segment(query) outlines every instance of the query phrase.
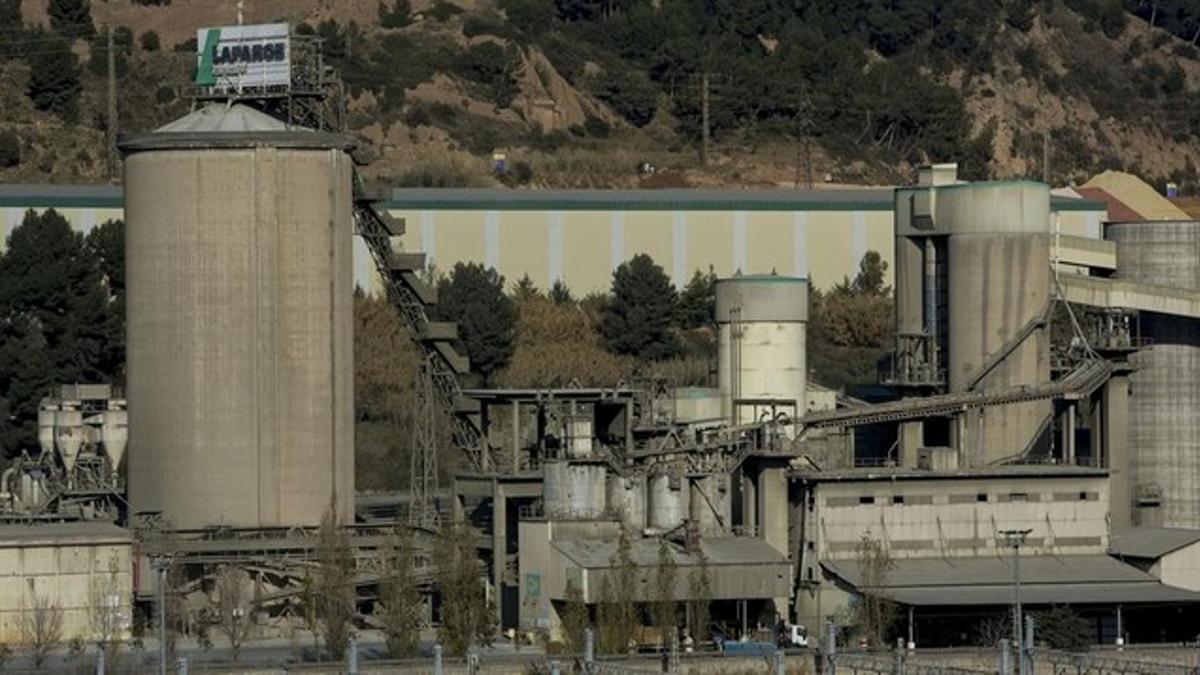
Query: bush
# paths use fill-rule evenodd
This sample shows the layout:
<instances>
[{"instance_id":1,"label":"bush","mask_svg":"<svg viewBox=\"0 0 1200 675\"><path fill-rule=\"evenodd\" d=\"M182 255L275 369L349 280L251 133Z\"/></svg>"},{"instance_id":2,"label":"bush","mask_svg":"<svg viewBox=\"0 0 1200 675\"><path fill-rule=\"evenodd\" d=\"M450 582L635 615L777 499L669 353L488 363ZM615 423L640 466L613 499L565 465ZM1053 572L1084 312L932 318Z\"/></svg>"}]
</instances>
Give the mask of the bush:
<instances>
[{"instance_id":1,"label":"bush","mask_svg":"<svg viewBox=\"0 0 1200 675\"><path fill-rule=\"evenodd\" d=\"M411 5L409 0L392 0L390 5L386 2L381 1L378 8L378 12L380 24L383 28L402 28L410 25L412 21L411 14Z\"/></svg>"},{"instance_id":2,"label":"bush","mask_svg":"<svg viewBox=\"0 0 1200 675\"><path fill-rule=\"evenodd\" d=\"M502 182L511 187L521 186L529 184L532 180L534 175L532 167L526 162L522 160L518 160L510 165L501 177Z\"/></svg>"},{"instance_id":3,"label":"bush","mask_svg":"<svg viewBox=\"0 0 1200 675\"><path fill-rule=\"evenodd\" d=\"M464 35L470 38L485 35L505 37L509 34L508 26L502 17L490 14L474 14L467 17L464 21L462 30Z\"/></svg>"},{"instance_id":4,"label":"bush","mask_svg":"<svg viewBox=\"0 0 1200 675\"><path fill-rule=\"evenodd\" d=\"M417 128L421 126L430 126L432 121L429 110L425 106L413 105L405 113L403 119L404 123L411 128Z\"/></svg>"},{"instance_id":5,"label":"bush","mask_svg":"<svg viewBox=\"0 0 1200 675\"><path fill-rule=\"evenodd\" d=\"M140 42L141 49L148 52L158 52L161 48L161 41L159 35L153 31L147 31L141 35Z\"/></svg>"},{"instance_id":6,"label":"bush","mask_svg":"<svg viewBox=\"0 0 1200 675\"><path fill-rule=\"evenodd\" d=\"M1105 35L1111 39L1116 39L1123 33L1127 24L1128 18L1120 0L1104 0L1100 10L1099 22L1101 29Z\"/></svg>"},{"instance_id":7,"label":"bush","mask_svg":"<svg viewBox=\"0 0 1200 675\"><path fill-rule=\"evenodd\" d=\"M583 127L588 136L600 139L606 139L611 135L612 127L605 121L599 118L589 116L585 121Z\"/></svg>"},{"instance_id":8,"label":"bush","mask_svg":"<svg viewBox=\"0 0 1200 675\"><path fill-rule=\"evenodd\" d=\"M178 53L193 53L197 51L197 41L195 37L192 37L174 46L173 50Z\"/></svg>"},{"instance_id":9,"label":"bush","mask_svg":"<svg viewBox=\"0 0 1200 675\"><path fill-rule=\"evenodd\" d=\"M454 16L462 14L464 10L456 5L440 0L432 5L433 6L424 12L424 16L439 22L445 22Z\"/></svg>"},{"instance_id":10,"label":"bush","mask_svg":"<svg viewBox=\"0 0 1200 675\"><path fill-rule=\"evenodd\" d=\"M541 34L551 26L555 15L554 3L550 0L501 0L500 7L506 14L511 25L518 30L533 35Z\"/></svg>"},{"instance_id":11,"label":"bush","mask_svg":"<svg viewBox=\"0 0 1200 675\"><path fill-rule=\"evenodd\" d=\"M10 131L0 132L0 168L10 168L19 165L21 161L21 150L19 139L16 134Z\"/></svg>"}]
</instances>

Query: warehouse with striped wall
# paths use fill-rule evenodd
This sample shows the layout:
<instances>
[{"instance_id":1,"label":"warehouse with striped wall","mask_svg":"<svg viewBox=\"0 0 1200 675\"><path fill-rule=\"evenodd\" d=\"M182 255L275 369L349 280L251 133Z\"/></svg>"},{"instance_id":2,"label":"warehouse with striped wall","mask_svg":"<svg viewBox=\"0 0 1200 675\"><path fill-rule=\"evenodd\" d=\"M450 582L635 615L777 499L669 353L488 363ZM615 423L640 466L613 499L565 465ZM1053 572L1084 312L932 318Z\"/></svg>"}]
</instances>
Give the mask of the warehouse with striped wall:
<instances>
[{"instance_id":1,"label":"warehouse with striped wall","mask_svg":"<svg viewBox=\"0 0 1200 675\"><path fill-rule=\"evenodd\" d=\"M540 289L562 280L577 296L608 289L614 268L634 255L647 252L680 287L697 271L712 268L718 275L776 273L809 278L823 289L856 273L863 254L872 249L893 265L893 189L885 188L803 190L608 190L396 189L386 204L389 213L406 222L405 250L426 252L431 265L444 272L459 262L478 262L498 269L511 284L527 274ZM0 233L4 236L22 221L26 209L56 208L78 229L84 232L108 219L122 217L122 198L119 186L0 185ZM1051 207L1062 234L1099 238L1106 212L1103 203L1055 196ZM365 290L379 289L366 247L355 241L355 280Z\"/></svg>"}]
</instances>

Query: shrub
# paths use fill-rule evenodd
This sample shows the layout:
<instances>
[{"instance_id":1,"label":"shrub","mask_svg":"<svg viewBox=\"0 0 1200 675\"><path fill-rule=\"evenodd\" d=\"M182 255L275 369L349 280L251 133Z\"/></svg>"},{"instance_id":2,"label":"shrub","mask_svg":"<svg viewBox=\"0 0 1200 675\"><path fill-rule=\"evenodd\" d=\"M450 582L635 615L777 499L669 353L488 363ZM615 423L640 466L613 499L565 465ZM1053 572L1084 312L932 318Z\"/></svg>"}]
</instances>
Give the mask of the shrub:
<instances>
[{"instance_id":1,"label":"shrub","mask_svg":"<svg viewBox=\"0 0 1200 675\"><path fill-rule=\"evenodd\" d=\"M141 35L140 41L140 45L143 50L149 52L155 52L161 50L161 41L159 35L153 31L147 31Z\"/></svg>"},{"instance_id":2,"label":"shrub","mask_svg":"<svg viewBox=\"0 0 1200 675\"><path fill-rule=\"evenodd\" d=\"M431 5L433 6L424 12L425 16L439 22L446 22L452 17L463 13L463 9L451 3L440 0Z\"/></svg>"},{"instance_id":3,"label":"shrub","mask_svg":"<svg viewBox=\"0 0 1200 675\"><path fill-rule=\"evenodd\" d=\"M21 160L21 150L19 139L16 134L10 131L0 132L0 168L9 168L17 166Z\"/></svg>"},{"instance_id":4,"label":"shrub","mask_svg":"<svg viewBox=\"0 0 1200 675\"><path fill-rule=\"evenodd\" d=\"M490 14L474 14L467 17L463 24L463 34L468 37L474 37L488 35L506 37L509 33L508 26L502 17Z\"/></svg>"},{"instance_id":5,"label":"shrub","mask_svg":"<svg viewBox=\"0 0 1200 675\"><path fill-rule=\"evenodd\" d=\"M380 24L383 28L402 28L410 25L412 21L411 14L411 5L409 0L392 0L389 6L389 2L380 2L378 9Z\"/></svg>"},{"instance_id":6,"label":"shrub","mask_svg":"<svg viewBox=\"0 0 1200 675\"><path fill-rule=\"evenodd\" d=\"M589 116L585 121L583 127L588 136L601 139L606 139L611 135L612 127L605 121L599 118Z\"/></svg>"}]
</instances>

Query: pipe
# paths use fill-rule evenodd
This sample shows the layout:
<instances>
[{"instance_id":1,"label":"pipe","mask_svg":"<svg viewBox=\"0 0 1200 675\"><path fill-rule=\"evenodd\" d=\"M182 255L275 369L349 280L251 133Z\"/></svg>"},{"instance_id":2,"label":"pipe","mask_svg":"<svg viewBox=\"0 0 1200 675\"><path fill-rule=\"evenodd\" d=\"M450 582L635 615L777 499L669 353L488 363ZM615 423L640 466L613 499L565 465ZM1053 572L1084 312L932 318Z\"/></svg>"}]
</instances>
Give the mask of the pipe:
<instances>
[{"instance_id":1,"label":"pipe","mask_svg":"<svg viewBox=\"0 0 1200 675\"><path fill-rule=\"evenodd\" d=\"M936 306L937 288L936 270L937 266L937 253L933 237L926 237L924 241L924 332L930 336L937 336L937 310Z\"/></svg>"}]
</instances>

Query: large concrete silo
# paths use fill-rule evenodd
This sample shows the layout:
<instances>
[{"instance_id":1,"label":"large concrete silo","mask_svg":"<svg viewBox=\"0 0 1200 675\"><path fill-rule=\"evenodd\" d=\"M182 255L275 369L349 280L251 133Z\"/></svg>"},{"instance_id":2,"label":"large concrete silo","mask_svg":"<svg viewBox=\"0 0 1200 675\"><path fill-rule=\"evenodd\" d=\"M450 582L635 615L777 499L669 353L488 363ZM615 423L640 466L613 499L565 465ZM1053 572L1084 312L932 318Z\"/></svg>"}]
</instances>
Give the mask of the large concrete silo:
<instances>
[{"instance_id":1,"label":"large concrete silo","mask_svg":"<svg viewBox=\"0 0 1200 675\"><path fill-rule=\"evenodd\" d=\"M1050 379L1049 332L1043 323L1051 294L1049 193L1047 185L1023 181L964 184L952 180L943 184L934 181L896 192L896 317L898 333L919 336L930 344L922 346L918 360L928 364L928 370L909 383L934 387L950 392L995 390L1044 382ZM963 466L988 464L1042 451L1053 412L1048 401L1034 401L974 410L958 418L947 432ZM932 436L928 423L920 443Z\"/></svg>"},{"instance_id":2,"label":"large concrete silo","mask_svg":"<svg viewBox=\"0 0 1200 675\"><path fill-rule=\"evenodd\" d=\"M129 495L133 511L161 511L176 529L221 524L238 527L316 525L332 502L343 522L350 522L353 507L352 208L350 138L294 128L246 106L211 105L152 133L124 141L128 325Z\"/></svg>"},{"instance_id":3,"label":"large concrete silo","mask_svg":"<svg viewBox=\"0 0 1200 675\"><path fill-rule=\"evenodd\" d=\"M1137 524L1192 528L1200 527L1200 411L1200 322L1194 319L1144 311L1139 318L1141 335L1150 339L1151 347L1134 353L1130 360L1135 368L1130 378L1129 417L1130 476ZM1200 290L1200 221L1160 221L1109 224L1106 237L1117 244L1117 277L1141 283L1178 289Z\"/></svg>"}]
</instances>

